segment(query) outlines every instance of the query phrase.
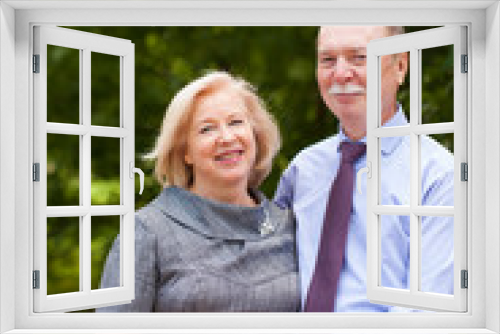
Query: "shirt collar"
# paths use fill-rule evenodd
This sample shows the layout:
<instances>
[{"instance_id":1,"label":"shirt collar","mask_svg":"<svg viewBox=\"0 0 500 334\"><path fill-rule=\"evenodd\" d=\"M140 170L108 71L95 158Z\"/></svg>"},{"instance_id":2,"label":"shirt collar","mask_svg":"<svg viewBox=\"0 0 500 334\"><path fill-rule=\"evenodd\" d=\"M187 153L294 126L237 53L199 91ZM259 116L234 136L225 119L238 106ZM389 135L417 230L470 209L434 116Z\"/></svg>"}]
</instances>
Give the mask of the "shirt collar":
<instances>
[{"instance_id":1,"label":"shirt collar","mask_svg":"<svg viewBox=\"0 0 500 334\"><path fill-rule=\"evenodd\" d=\"M381 141L381 149L383 154L387 155L393 152L403 139L403 137L383 137ZM400 104L398 104L398 110L389 121L388 121L381 127L388 127L405 126L409 124L403 112ZM339 124L339 139L338 144L344 141L352 142L352 140L348 138L344 132L341 124ZM361 139L356 142L366 143L366 136ZM337 149L340 153L340 145L338 145Z\"/></svg>"}]
</instances>

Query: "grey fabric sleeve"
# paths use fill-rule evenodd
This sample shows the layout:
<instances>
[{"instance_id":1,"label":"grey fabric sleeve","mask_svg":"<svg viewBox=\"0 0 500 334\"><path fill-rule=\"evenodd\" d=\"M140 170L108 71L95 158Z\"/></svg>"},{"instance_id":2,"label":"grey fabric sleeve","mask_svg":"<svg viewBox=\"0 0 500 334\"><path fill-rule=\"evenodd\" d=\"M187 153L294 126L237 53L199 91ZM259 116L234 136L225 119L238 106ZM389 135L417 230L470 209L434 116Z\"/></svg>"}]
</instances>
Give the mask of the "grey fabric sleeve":
<instances>
[{"instance_id":1,"label":"grey fabric sleeve","mask_svg":"<svg viewBox=\"0 0 500 334\"><path fill-rule=\"evenodd\" d=\"M135 299L131 303L100 308L96 309L96 312L152 312L155 304L157 271L156 266L156 238L154 234L147 230L146 226L142 221L139 215L136 214L135 219ZM109 253L103 272L101 280L101 288L116 287L120 286L120 256L119 252L120 248L119 235L113 245Z\"/></svg>"}]
</instances>

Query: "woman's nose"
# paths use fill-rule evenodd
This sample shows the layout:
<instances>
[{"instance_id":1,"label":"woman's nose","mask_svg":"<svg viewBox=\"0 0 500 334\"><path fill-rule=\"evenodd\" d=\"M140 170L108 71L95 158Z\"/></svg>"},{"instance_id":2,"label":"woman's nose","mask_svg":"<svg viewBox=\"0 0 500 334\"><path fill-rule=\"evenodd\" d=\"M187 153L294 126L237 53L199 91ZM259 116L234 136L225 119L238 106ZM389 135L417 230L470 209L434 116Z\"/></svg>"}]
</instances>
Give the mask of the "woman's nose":
<instances>
[{"instance_id":1,"label":"woman's nose","mask_svg":"<svg viewBox=\"0 0 500 334\"><path fill-rule=\"evenodd\" d=\"M225 126L223 126L222 128L221 126L220 139L223 141L230 141L234 139L235 137L234 132L229 127Z\"/></svg>"}]
</instances>

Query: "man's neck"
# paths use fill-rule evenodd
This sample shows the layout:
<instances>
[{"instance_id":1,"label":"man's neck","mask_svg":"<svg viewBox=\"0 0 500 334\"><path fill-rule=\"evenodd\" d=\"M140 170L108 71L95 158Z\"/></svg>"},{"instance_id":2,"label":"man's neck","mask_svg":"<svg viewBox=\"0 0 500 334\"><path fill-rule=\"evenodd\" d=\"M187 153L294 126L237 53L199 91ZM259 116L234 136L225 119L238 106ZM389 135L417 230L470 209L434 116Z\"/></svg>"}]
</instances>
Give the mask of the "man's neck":
<instances>
[{"instance_id":1,"label":"man's neck","mask_svg":"<svg viewBox=\"0 0 500 334\"><path fill-rule=\"evenodd\" d=\"M352 141L358 141L366 137L366 117L363 117L363 119L356 119L342 124L342 128L345 135ZM382 125L384 125L392 119L399 109L398 105L394 103L394 107L390 110L382 113Z\"/></svg>"}]
</instances>

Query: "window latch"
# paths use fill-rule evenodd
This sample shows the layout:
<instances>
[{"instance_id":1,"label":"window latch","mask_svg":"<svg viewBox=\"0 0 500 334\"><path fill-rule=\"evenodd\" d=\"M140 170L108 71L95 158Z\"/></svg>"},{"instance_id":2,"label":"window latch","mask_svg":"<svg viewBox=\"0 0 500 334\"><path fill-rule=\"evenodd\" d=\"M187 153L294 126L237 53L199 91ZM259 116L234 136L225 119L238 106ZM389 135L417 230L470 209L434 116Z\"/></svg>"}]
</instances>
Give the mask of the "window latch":
<instances>
[{"instance_id":1,"label":"window latch","mask_svg":"<svg viewBox=\"0 0 500 334\"><path fill-rule=\"evenodd\" d=\"M362 194L361 185L361 178L362 174L367 173L367 178L370 179L372 174L371 171L371 162L369 161L367 161L366 167L361 168L357 173L356 181L359 194Z\"/></svg>"},{"instance_id":2,"label":"window latch","mask_svg":"<svg viewBox=\"0 0 500 334\"><path fill-rule=\"evenodd\" d=\"M131 160L129 163L129 176L132 180L134 177L134 173L135 173L139 174L140 180L140 190L139 194L142 194L144 187L144 173L141 169L137 168L134 167L134 164Z\"/></svg>"}]
</instances>

